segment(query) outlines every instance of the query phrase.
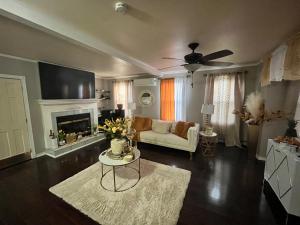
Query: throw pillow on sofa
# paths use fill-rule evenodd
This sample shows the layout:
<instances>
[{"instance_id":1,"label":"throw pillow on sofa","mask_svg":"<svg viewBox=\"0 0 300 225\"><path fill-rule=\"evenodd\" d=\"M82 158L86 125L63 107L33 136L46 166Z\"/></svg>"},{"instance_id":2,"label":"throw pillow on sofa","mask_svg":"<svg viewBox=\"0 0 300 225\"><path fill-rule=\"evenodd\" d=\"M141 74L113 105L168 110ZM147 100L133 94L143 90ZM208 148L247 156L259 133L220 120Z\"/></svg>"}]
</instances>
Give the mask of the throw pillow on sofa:
<instances>
[{"instance_id":1,"label":"throw pillow on sofa","mask_svg":"<svg viewBox=\"0 0 300 225\"><path fill-rule=\"evenodd\" d=\"M135 117L134 120L133 125L134 129L138 132L140 131L144 131L151 130L152 128L152 120L151 118L143 117Z\"/></svg>"},{"instance_id":2,"label":"throw pillow on sofa","mask_svg":"<svg viewBox=\"0 0 300 225\"><path fill-rule=\"evenodd\" d=\"M180 137L187 139L187 133L190 127L193 127L195 124L192 122L188 122L178 121L176 125L174 134Z\"/></svg>"},{"instance_id":3,"label":"throw pillow on sofa","mask_svg":"<svg viewBox=\"0 0 300 225\"><path fill-rule=\"evenodd\" d=\"M170 133L170 128L172 124L172 122L165 121L159 120L157 120L153 119L152 122L152 131L159 133L164 134Z\"/></svg>"}]
</instances>

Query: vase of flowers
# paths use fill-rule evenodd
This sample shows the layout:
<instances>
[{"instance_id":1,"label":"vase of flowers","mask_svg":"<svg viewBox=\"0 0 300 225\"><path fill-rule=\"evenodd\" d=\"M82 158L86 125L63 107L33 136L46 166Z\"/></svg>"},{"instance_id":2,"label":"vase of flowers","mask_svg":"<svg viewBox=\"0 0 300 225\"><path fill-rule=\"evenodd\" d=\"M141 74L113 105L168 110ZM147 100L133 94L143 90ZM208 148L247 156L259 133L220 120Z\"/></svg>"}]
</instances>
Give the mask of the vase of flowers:
<instances>
[{"instance_id":1,"label":"vase of flowers","mask_svg":"<svg viewBox=\"0 0 300 225\"><path fill-rule=\"evenodd\" d=\"M65 145L66 134L65 133L63 130L59 130L58 133L57 138L58 136L58 142L59 146L61 146Z\"/></svg>"},{"instance_id":2,"label":"vase of flowers","mask_svg":"<svg viewBox=\"0 0 300 225\"><path fill-rule=\"evenodd\" d=\"M99 130L103 130L106 135L106 138L110 140L111 140L111 149L113 154L115 155L119 155L123 153L125 145L126 145L127 141L127 137L126 137L128 130L129 119L119 118L115 120L110 120L106 119L104 124L103 126L99 126Z\"/></svg>"},{"instance_id":3,"label":"vase of flowers","mask_svg":"<svg viewBox=\"0 0 300 225\"><path fill-rule=\"evenodd\" d=\"M245 104L240 111L236 109L233 113L239 115L242 121L243 121L247 124L248 132L247 138L248 146L248 158L255 158L256 154L258 141L259 133L260 128L265 121L270 121L276 119L285 118L287 114L279 110L274 112L268 112L265 108L265 101L262 96L260 92L253 92L247 96Z\"/></svg>"},{"instance_id":4,"label":"vase of flowers","mask_svg":"<svg viewBox=\"0 0 300 225\"><path fill-rule=\"evenodd\" d=\"M121 155L123 153L126 142L126 140L125 139L121 139L115 138L111 140L111 150L114 155Z\"/></svg>"},{"instance_id":5,"label":"vase of flowers","mask_svg":"<svg viewBox=\"0 0 300 225\"><path fill-rule=\"evenodd\" d=\"M254 158L256 157L258 142L259 132L260 126L258 125L253 125L247 124L247 144L248 154L248 158Z\"/></svg>"}]
</instances>

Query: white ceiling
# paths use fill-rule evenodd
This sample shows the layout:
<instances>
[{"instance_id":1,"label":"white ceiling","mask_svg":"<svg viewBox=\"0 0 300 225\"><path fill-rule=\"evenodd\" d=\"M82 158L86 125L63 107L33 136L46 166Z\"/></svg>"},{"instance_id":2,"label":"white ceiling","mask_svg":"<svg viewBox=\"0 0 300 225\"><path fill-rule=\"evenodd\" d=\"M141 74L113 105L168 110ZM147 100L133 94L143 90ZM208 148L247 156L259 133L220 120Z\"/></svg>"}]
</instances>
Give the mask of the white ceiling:
<instances>
[{"instance_id":1,"label":"white ceiling","mask_svg":"<svg viewBox=\"0 0 300 225\"><path fill-rule=\"evenodd\" d=\"M185 47L189 42L196 41L200 42L200 51L204 54L223 49L231 49L235 54L221 60L242 64L257 62L264 56L289 36L300 29L300 0L294 0L221 0L217 1L207 0L187 0L183 1L167 0L126 0L129 6L129 12L124 15L115 13L113 7L114 1L108 0L50 0L2 0L0 4L1 14L45 31L57 37L62 37L72 42L98 51L92 53L84 48L78 49L78 55L69 54L68 57L71 64L72 57L82 58L80 52L85 51L90 53L81 64L90 67L89 62L93 61L94 63L90 70L97 68L97 72L101 75L109 74L119 76L147 72L153 74L160 74L159 68L179 64L175 61L163 60L160 57L176 57L181 58L190 51ZM96 53L103 63L93 59ZM72 66L80 67L77 59ZM111 56L116 57L128 62L119 61ZM121 63L123 69L118 69ZM183 70L179 66L176 70ZM53 49L51 53L57 53ZM47 57L48 52L43 55Z\"/></svg>"},{"instance_id":2,"label":"white ceiling","mask_svg":"<svg viewBox=\"0 0 300 225\"><path fill-rule=\"evenodd\" d=\"M131 75L145 73L144 70L127 62L99 51L91 50L54 36L20 23L0 16L0 53L37 61L42 61L90 71L95 72L97 76L106 77L127 76Z\"/></svg>"}]
</instances>

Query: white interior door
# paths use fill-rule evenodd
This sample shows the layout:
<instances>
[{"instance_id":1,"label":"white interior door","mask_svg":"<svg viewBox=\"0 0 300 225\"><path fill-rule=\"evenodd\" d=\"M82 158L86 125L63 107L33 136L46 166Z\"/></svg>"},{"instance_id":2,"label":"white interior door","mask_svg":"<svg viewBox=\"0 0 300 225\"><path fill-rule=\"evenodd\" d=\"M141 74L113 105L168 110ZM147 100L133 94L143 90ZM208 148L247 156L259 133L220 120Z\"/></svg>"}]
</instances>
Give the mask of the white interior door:
<instances>
[{"instance_id":1,"label":"white interior door","mask_svg":"<svg viewBox=\"0 0 300 225\"><path fill-rule=\"evenodd\" d=\"M25 107L22 88L21 80L16 79L12 79L0 78L0 160L4 159L24 153L28 152L30 151L29 138L25 111Z\"/></svg>"}]
</instances>

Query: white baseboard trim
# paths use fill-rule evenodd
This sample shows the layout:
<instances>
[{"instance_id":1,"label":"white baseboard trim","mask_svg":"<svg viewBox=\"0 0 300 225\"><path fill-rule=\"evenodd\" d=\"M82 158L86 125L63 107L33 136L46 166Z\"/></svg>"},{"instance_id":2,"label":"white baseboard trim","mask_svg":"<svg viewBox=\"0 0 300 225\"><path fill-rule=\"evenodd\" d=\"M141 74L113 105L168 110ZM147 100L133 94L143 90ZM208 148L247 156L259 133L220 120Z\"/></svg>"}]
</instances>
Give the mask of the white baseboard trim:
<instances>
[{"instance_id":1,"label":"white baseboard trim","mask_svg":"<svg viewBox=\"0 0 300 225\"><path fill-rule=\"evenodd\" d=\"M31 158L36 158L41 157L47 154L45 153L47 152L43 152L36 154Z\"/></svg>"},{"instance_id":2,"label":"white baseboard trim","mask_svg":"<svg viewBox=\"0 0 300 225\"><path fill-rule=\"evenodd\" d=\"M45 155L46 155L52 158L58 158L54 156L53 155L46 152L45 151ZM68 153L69 153L69 152L68 151ZM66 154L67 154L67 153L66 152Z\"/></svg>"},{"instance_id":3,"label":"white baseboard trim","mask_svg":"<svg viewBox=\"0 0 300 225\"><path fill-rule=\"evenodd\" d=\"M266 157L261 157L263 156L256 155L256 159L262 161L266 161Z\"/></svg>"}]
</instances>

